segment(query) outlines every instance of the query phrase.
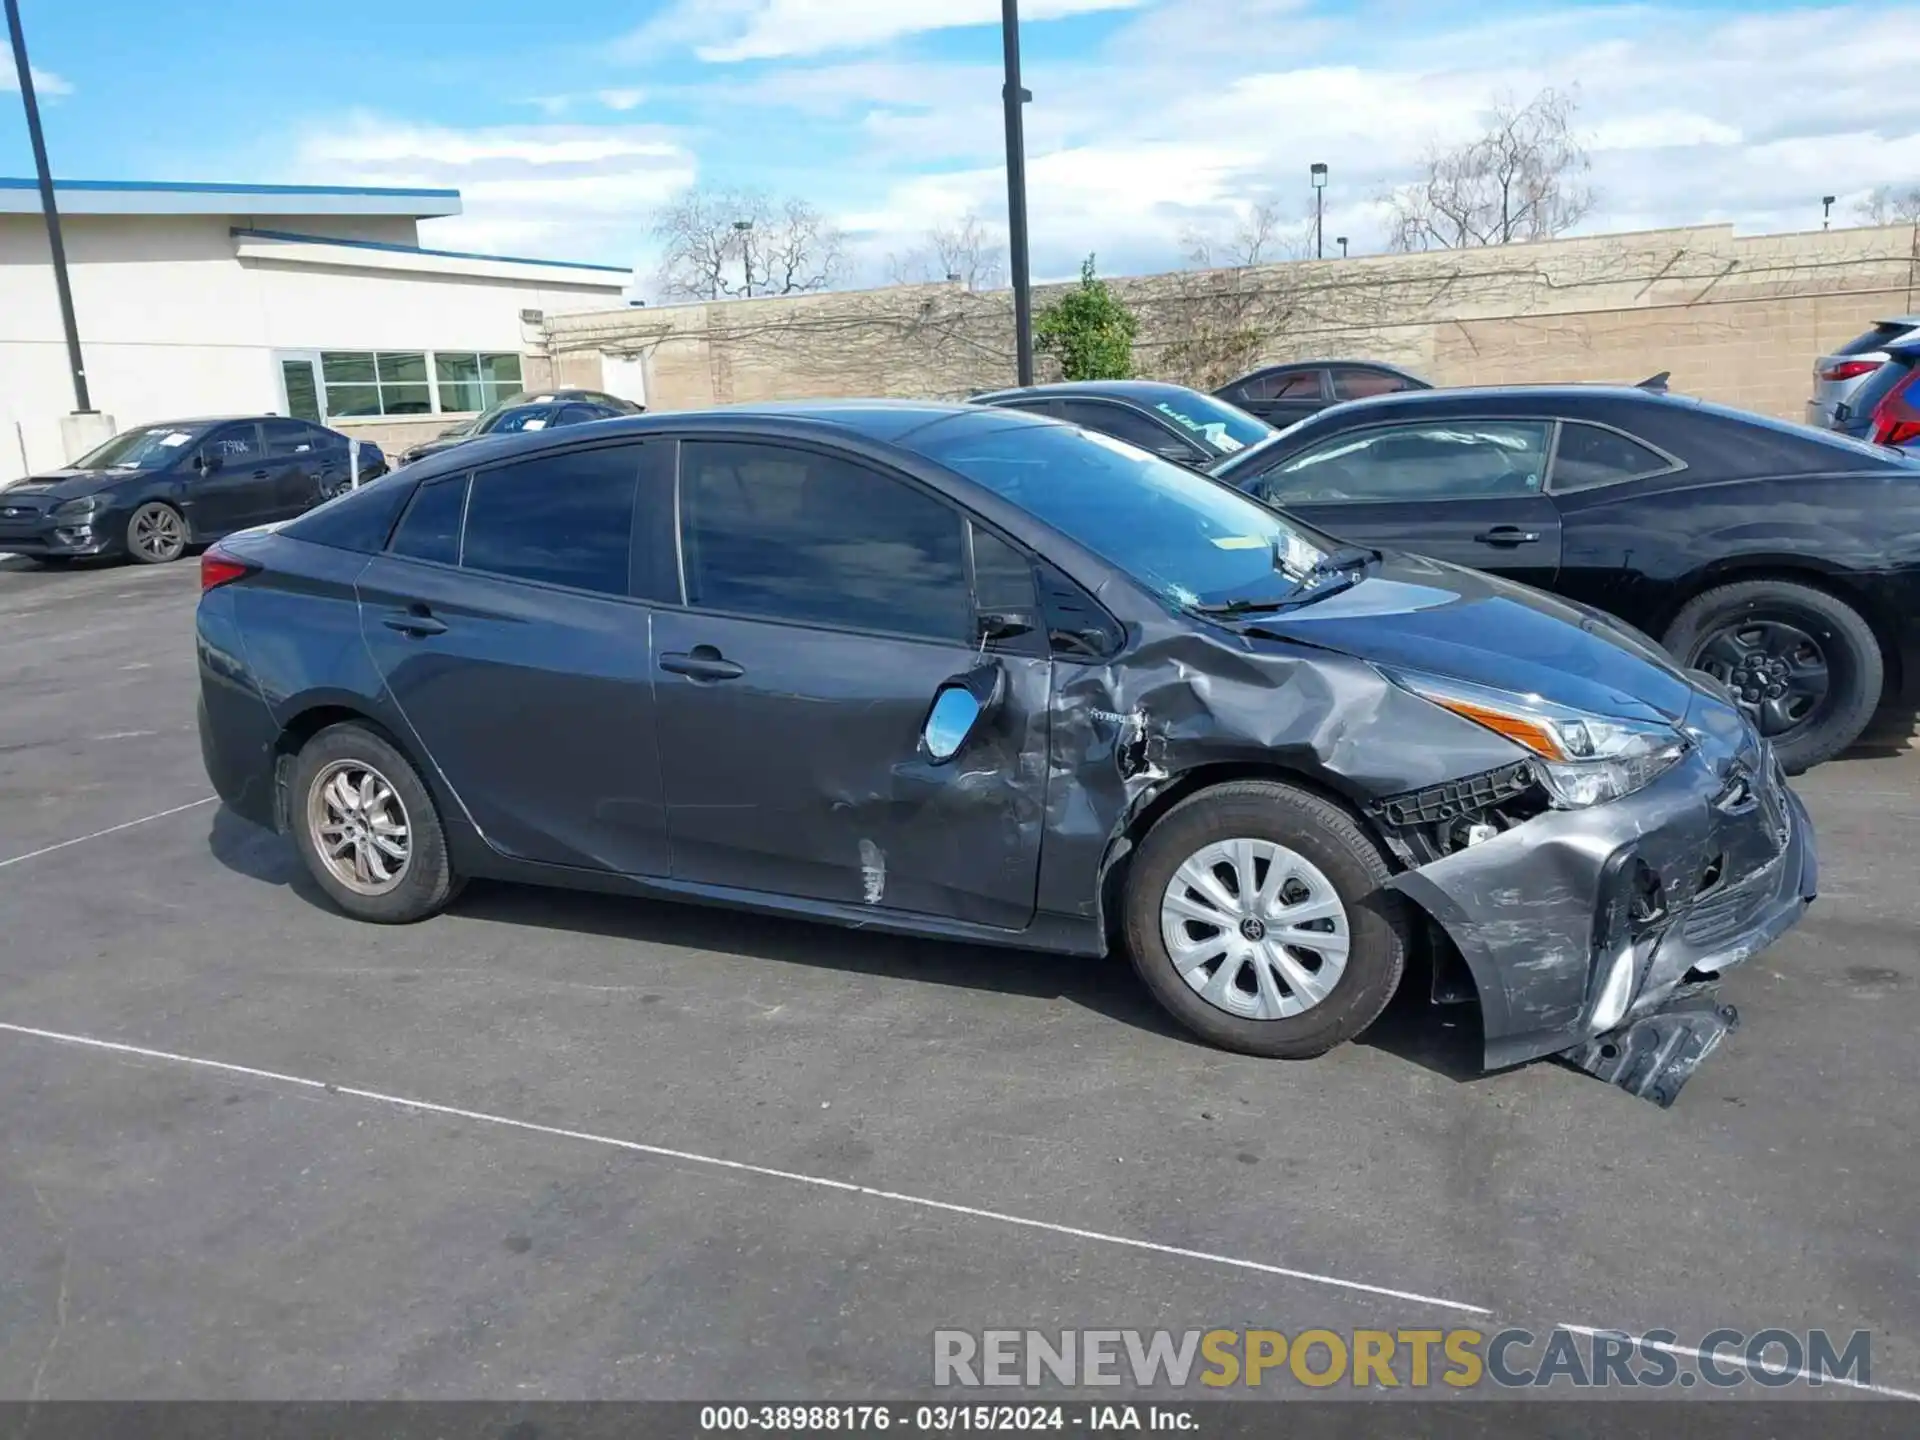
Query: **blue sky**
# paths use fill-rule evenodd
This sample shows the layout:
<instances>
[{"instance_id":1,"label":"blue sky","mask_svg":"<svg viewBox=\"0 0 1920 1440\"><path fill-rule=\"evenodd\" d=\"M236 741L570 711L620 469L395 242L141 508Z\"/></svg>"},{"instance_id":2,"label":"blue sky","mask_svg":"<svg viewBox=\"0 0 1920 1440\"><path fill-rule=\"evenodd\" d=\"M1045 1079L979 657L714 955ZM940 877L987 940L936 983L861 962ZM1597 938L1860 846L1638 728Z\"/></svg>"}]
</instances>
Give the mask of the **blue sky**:
<instances>
[{"instance_id":1,"label":"blue sky","mask_svg":"<svg viewBox=\"0 0 1920 1440\"><path fill-rule=\"evenodd\" d=\"M929 229L971 212L1003 222L997 0L588 0L551 8L514 0L337 0L312 8L221 0L161 7L148 0L22 0L57 174L89 178L452 185L464 191L469 213L425 228L427 243L650 266L648 214L686 184L743 185L810 199L846 229L862 276L876 280ZM1751 231L1817 227L1820 194L1839 194L1838 218L1873 184L1920 185L1920 93L1911 80L1920 45L1920 5L1536 3L1388 0L1023 0L1035 271L1064 275L1091 249L1114 271L1167 267L1190 232L1224 234L1248 205L1271 199L1296 223L1309 209L1308 163L1330 164L1327 234L1348 233L1360 252L1383 243L1381 192L1412 174L1427 146L1469 135L1495 95L1577 85L1600 201L1586 228L1616 229L1728 219ZM0 173L30 174L30 157L16 102L0 95Z\"/></svg>"}]
</instances>

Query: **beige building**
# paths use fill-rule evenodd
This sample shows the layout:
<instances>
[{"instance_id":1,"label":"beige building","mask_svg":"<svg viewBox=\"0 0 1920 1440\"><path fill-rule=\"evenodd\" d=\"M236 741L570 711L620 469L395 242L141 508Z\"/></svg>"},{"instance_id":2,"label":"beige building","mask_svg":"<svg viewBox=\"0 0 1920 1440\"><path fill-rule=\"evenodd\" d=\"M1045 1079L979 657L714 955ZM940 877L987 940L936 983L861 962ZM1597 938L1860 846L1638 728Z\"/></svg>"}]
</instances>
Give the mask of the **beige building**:
<instances>
[{"instance_id":1,"label":"beige building","mask_svg":"<svg viewBox=\"0 0 1920 1440\"><path fill-rule=\"evenodd\" d=\"M1812 358L1880 316L1920 310L1920 251L1912 225L1747 237L1716 225L1469 250L1308 262L1117 280L1115 285L1142 319L1135 357L1139 373L1212 387L1260 362L1331 356L1388 359L1445 384L1562 381L1633 382L1669 370L1676 390L1798 419L1810 391ZM552 369L540 361L542 380L593 385L617 374L660 407L850 394L958 396L1013 382L1012 308L1007 292L973 294L946 285L874 291L550 316L543 329Z\"/></svg>"},{"instance_id":2,"label":"beige building","mask_svg":"<svg viewBox=\"0 0 1920 1440\"><path fill-rule=\"evenodd\" d=\"M457 191L64 181L56 184L80 340L94 408L120 427L205 414L271 412L304 416L387 441L438 429L522 387L524 367L548 316L619 305L633 278L628 269L428 248L420 243L419 224L461 213ZM71 459L61 421L75 405L47 238L34 181L0 178L0 483Z\"/></svg>"}]
</instances>

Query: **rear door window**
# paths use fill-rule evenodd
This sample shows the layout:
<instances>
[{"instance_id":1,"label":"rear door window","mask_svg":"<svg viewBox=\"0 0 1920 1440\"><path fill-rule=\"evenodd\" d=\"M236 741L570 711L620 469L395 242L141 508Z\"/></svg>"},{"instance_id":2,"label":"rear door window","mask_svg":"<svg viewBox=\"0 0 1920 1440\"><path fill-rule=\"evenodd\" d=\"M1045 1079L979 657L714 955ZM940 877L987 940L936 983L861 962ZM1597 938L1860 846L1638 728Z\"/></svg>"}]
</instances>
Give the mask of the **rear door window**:
<instances>
[{"instance_id":1,"label":"rear door window","mask_svg":"<svg viewBox=\"0 0 1920 1440\"><path fill-rule=\"evenodd\" d=\"M467 507L460 563L462 568L619 596L628 594L635 496L640 446L620 445L593 449L564 451L481 471L475 474Z\"/></svg>"},{"instance_id":2,"label":"rear door window","mask_svg":"<svg viewBox=\"0 0 1920 1440\"><path fill-rule=\"evenodd\" d=\"M1401 377L1385 372L1357 367L1338 367L1330 372L1334 400L1344 401L1403 391L1409 387Z\"/></svg>"},{"instance_id":3,"label":"rear door window","mask_svg":"<svg viewBox=\"0 0 1920 1440\"><path fill-rule=\"evenodd\" d=\"M315 430L302 421L291 419L271 419L261 422L267 453L270 457L286 458L310 453L318 448Z\"/></svg>"}]
</instances>

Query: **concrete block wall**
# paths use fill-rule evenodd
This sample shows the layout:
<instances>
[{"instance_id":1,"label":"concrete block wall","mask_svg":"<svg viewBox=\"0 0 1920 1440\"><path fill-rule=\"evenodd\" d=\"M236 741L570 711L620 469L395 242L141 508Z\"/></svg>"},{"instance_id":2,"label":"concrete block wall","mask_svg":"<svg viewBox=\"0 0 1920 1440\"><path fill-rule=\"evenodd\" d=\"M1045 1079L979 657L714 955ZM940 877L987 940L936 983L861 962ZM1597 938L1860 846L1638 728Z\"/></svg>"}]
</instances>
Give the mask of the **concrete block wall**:
<instances>
[{"instance_id":1,"label":"concrete block wall","mask_svg":"<svg viewBox=\"0 0 1920 1440\"><path fill-rule=\"evenodd\" d=\"M1264 363L1310 357L1378 358L1410 366L1442 384L1563 381L1635 382L1666 369L1678 390L1788 418L1800 417L1811 383L1811 359L1881 316L1920 310L1920 236L1911 225L1737 238L1729 226L1705 226L1475 250L1292 263L1244 270L1121 278L1113 282L1142 320L1134 359L1138 373L1185 380L1180 347L1201 317L1225 315L1255 337L1249 360ZM551 316L544 335L557 383L596 384L602 352L644 356L651 408L685 408L744 401L871 394L954 397L1014 381L1011 295L925 285L869 291ZM1060 287L1040 287L1036 308Z\"/></svg>"}]
</instances>

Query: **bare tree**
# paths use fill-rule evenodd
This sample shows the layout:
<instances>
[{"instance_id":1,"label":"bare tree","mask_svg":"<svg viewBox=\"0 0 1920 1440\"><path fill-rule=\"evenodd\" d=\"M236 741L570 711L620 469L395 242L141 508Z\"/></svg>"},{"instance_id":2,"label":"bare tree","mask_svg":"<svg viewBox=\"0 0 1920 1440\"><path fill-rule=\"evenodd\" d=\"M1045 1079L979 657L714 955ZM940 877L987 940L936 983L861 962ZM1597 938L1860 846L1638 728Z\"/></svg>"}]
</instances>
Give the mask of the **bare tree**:
<instances>
[{"instance_id":1,"label":"bare tree","mask_svg":"<svg viewBox=\"0 0 1920 1440\"><path fill-rule=\"evenodd\" d=\"M1856 216L1866 225L1920 224L1920 184L1901 188L1885 184L1876 187L1854 207Z\"/></svg>"},{"instance_id":2,"label":"bare tree","mask_svg":"<svg viewBox=\"0 0 1920 1440\"><path fill-rule=\"evenodd\" d=\"M776 202L760 191L716 191L693 188L655 214L651 230L661 249L658 291L667 298L714 300L723 298L782 295L827 289L841 276L845 261L843 236L813 205L798 197Z\"/></svg>"},{"instance_id":3,"label":"bare tree","mask_svg":"<svg viewBox=\"0 0 1920 1440\"><path fill-rule=\"evenodd\" d=\"M1229 234L1224 235L1190 226L1181 235L1182 251L1188 268L1207 269L1251 266L1304 257L1306 250L1305 229L1291 230L1282 219L1279 206L1271 200L1254 203L1241 213Z\"/></svg>"},{"instance_id":4,"label":"bare tree","mask_svg":"<svg viewBox=\"0 0 1920 1440\"><path fill-rule=\"evenodd\" d=\"M1548 88L1520 107L1509 94L1495 99L1486 133L1464 146L1428 153L1422 178L1389 194L1391 246L1402 251L1494 245L1551 238L1569 230L1592 210L1595 195L1584 181L1591 162L1573 123L1578 106L1575 94Z\"/></svg>"},{"instance_id":5,"label":"bare tree","mask_svg":"<svg viewBox=\"0 0 1920 1440\"><path fill-rule=\"evenodd\" d=\"M889 256L888 277L895 284L930 283L953 280L970 292L994 288L999 281L1006 251L994 232L976 213L969 212L954 224L936 227L926 232L924 243L900 256Z\"/></svg>"},{"instance_id":6,"label":"bare tree","mask_svg":"<svg viewBox=\"0 0 1920 1440\"><path fill-rule=\"evenodd\" d=\"M1187 268L1171 277L1168 291L1156 311L1162 338L1153 373L1210 391L1246 372L1266 348L1292 311L1293 277L1280 271L1254 269L1307 255L1307 224L1289 225L1274 202L1262 201L1245 208L1226 234L1190 227L1181 238Z\"/></svg>"}]
</instances>

